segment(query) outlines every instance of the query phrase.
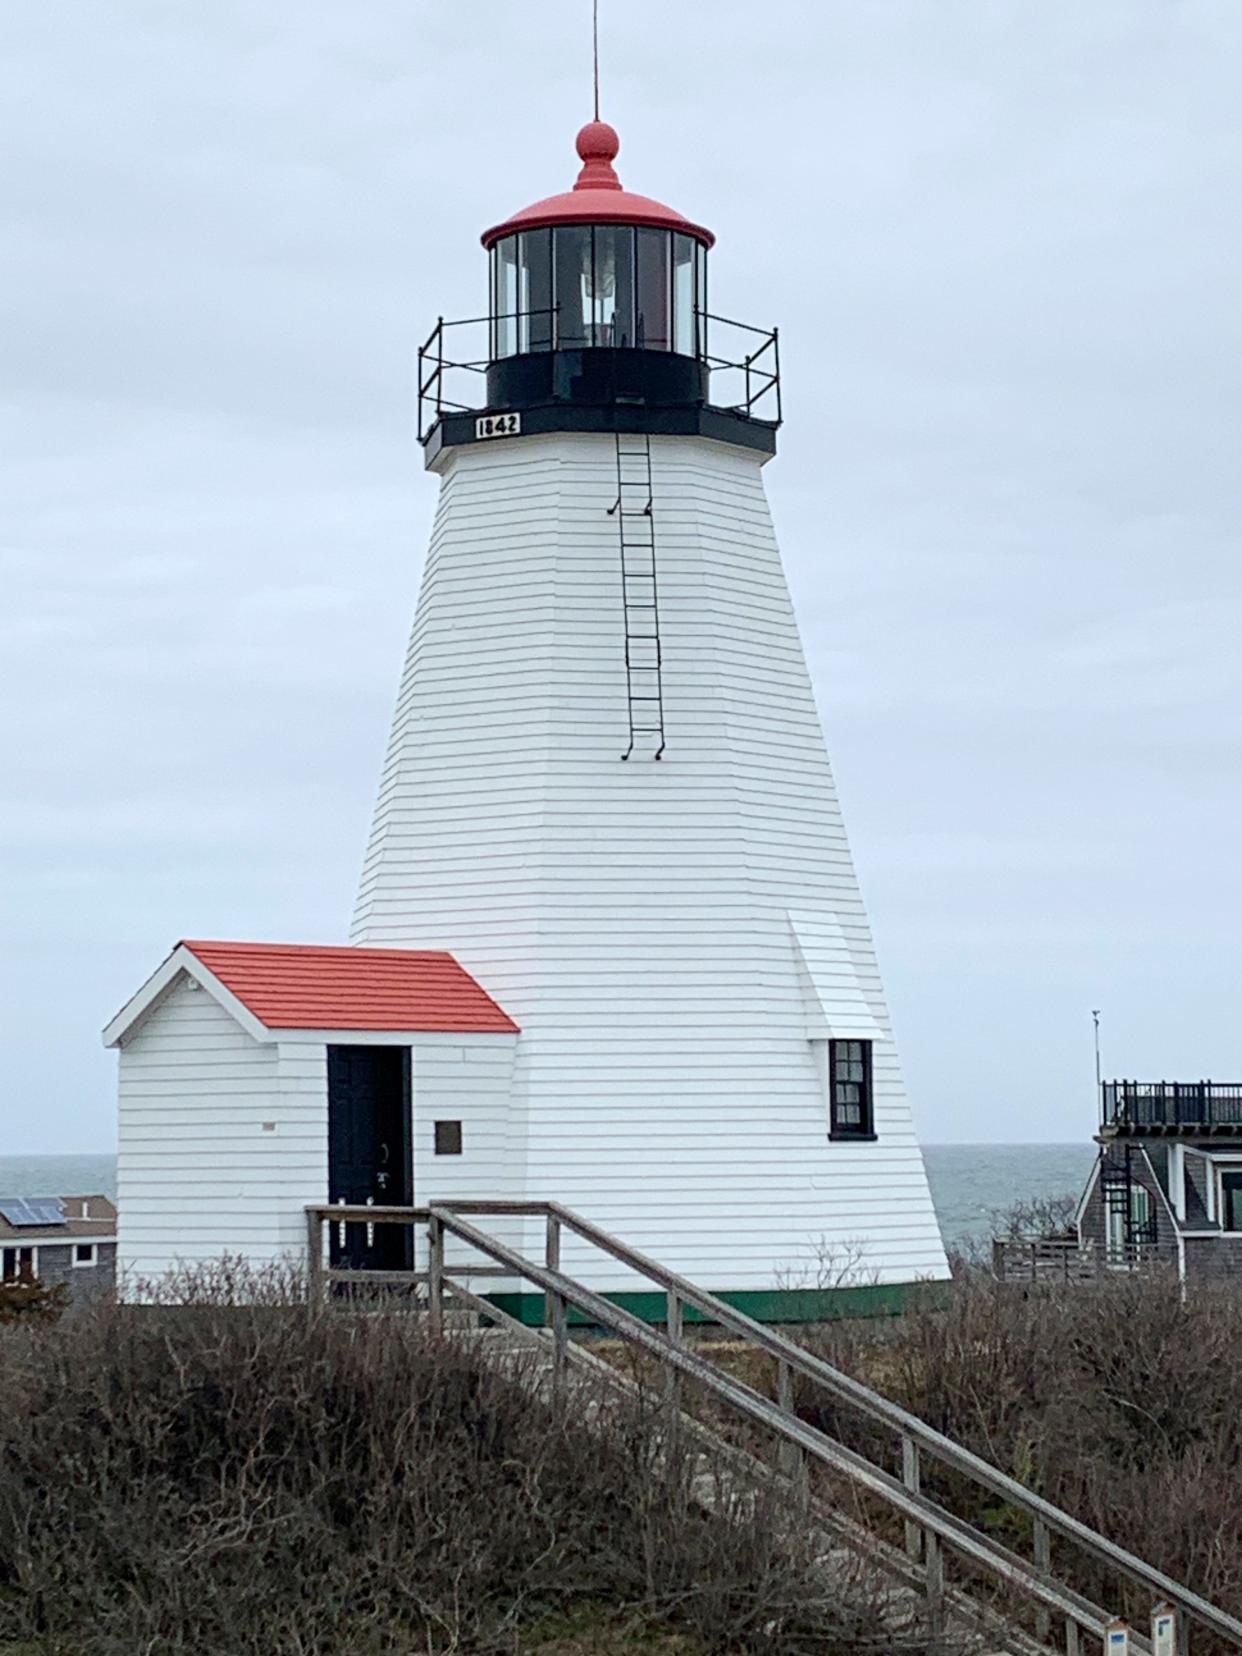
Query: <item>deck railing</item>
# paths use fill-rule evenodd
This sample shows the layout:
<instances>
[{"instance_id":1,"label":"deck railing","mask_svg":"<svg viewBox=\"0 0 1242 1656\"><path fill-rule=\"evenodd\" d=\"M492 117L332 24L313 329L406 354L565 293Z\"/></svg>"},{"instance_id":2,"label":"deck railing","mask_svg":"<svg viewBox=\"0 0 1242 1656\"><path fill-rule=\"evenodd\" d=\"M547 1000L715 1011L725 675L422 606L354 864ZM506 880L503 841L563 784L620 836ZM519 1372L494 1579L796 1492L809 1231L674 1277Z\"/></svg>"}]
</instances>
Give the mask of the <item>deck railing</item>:
<instances>
[{"instance_id":1,"label":"deck railing","mask_svg":"<svg viewBox=\"0 0 1242 1656\"><path fill-rule=\"evenodd\" d=\"M1235 1129L1242 1133L1242 1084L1210 1081L1184 1082L1116 1080L1102 1083L1102 1119L1104 1126L1129 1131L1148 1129Z\"/></svg>"},{"instance_id":2,"label":"deck railing","mask_svg":"<svg viewBox=\"0 0 1242 1656\"><path fill-rule=\"evenodd\" d=\"M470 1201L414 1209L324 1206L307 1208L311 1292L330 1281L360 1285L392 1278L424 1287L432 1332L443 1330L445 1301L453 1298L494 1322L546 1341L553 1359L553 1385L563 1385L568 1365L584 1355L568 1336L572 1311L662 1367L669 1401L679 1411L683 1381L707 1390L714 1406L776 1437L780 1474L807 1497L812 1466L882 1507L904 1533L907 1563L925 1596L933 1620L965 1595L949 1578L948 1563L956 1558L967 1580L986 1576L1032 1612L1037 1648L1081 1656L1083 1633L1105 1648L1117 1624L1109 1611L1072 1588L1054 1566L1054 1547L1075 1549L1144 1597L1154 1612L1172 1617L1173 1656L1187 1656L1191 1623L1211 1631L1232 1648L1242 1650L1242 1622L1102 1535L880 1394L805 1349L770 1325L759 1324L714 1295L554 1202ZM325 1226L351 1222L426 1227L427 1269L417 1273L377 1273L324 1268ZM567 1233L641 1278L664 1295L665 1315L662 1328L641 1320L561 1269L562 1243ZM1019 1552L926 1491L931 1467L984 1489L1020 1518L1029 1536L1029 1555ZM879 1459L852 1449L795 1412L795 1376L844 1413L891 1433L898 1477ZM686 1343L686 1313L719 1326L775 1363L775 1399L765 1395L710 1359L711 1345ZM526 1283L544 1295L545 1328L532 1332L468 1285L485 1273ZM483 1230L471 1218L542 1219L545 1242L541 1264ZM452 1262L445 1253L448 1238L472 1251L479 1263ZM1004 1648L1029 1651L1033 1641L1016 1628ZM1064 1631L1055 1646L1048 1644L1054 1622ZM1146 1639L1136 1634L1131 1649L1150 1650Z\"/></svg>"},{"instance_id":3,"label":"deck railing","mask_svg":"<svg viewBox=\"0 0 1242 1656\"><path fill-rule=\"evenodd\" d=\"M1114 1248L1100 1248L1090 1243L1082 1246L1076 1239L1004 1237L992 1240L992 1270L998 1280L1009 1282L1075 1282L1094 1281L1111 1272L1148 1270L1168 1262L1153 1241L1138 1241Z\"/></svg>"}]
</instances>

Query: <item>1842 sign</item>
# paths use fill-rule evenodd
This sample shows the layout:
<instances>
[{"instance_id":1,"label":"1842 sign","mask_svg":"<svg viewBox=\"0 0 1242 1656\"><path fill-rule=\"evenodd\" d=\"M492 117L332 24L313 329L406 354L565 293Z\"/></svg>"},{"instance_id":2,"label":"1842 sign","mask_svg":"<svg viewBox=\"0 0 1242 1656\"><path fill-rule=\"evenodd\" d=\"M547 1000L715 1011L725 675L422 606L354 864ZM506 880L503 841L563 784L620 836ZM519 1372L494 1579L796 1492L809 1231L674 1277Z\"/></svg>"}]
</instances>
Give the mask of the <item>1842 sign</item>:
<instances>
[{"instance_id":1,"label":"1842 sign","mask_svg":"<svg viewBox=\"0 0 1242 1656\"><path fill-rule=\"evenodd\" d=\"M521 434L521 417L519 413L508 413L484 415L475 420L475 439L490 438Z\"/></svg>"}]
</instances>

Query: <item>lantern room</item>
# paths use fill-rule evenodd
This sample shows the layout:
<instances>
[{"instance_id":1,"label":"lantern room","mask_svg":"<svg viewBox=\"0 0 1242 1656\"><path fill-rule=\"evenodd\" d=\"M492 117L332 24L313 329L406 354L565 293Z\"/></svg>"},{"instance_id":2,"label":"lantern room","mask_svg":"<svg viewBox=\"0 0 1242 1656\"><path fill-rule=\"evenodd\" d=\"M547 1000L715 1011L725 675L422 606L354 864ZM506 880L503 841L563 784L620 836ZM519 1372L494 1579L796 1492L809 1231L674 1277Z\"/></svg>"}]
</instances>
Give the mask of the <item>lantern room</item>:
<instances>
[{"instance_id":1,"label":"lantern room","mask_svg":"<svg viewBox=\"0 0 1242 1656\"><path fill-rule=\"evenodd\" d=\"M713 236L668 207L623 189L612 166L620 143L612 126L596 121L584 126L576 141L583 168L572 190L535 204L483 235L491 258L490 313L494 324L490 355L495 359L541 350L597 348L644 349L699 358L706 349L700 322L707 310L707 252Z\"/></svg>"},{"instance_id":2,"label":"lantern room","mask_svg":"<svg viewBox=\"0 0 1242 1656\"><path fill-rule=\"evenodd\" d=\"M665 204L622 187L614 165L621 143L613 126L594 119L576 136L580 170L573 188L530 204L483 233L489 261L489 313L468 323L440 321L419 355L419 433L430 463L445 445L534 432L639 430L708 435L772 453L780 420L777 333L711 315L708 306L708 255L713 233Z\"/></svg>"}]
</instances>

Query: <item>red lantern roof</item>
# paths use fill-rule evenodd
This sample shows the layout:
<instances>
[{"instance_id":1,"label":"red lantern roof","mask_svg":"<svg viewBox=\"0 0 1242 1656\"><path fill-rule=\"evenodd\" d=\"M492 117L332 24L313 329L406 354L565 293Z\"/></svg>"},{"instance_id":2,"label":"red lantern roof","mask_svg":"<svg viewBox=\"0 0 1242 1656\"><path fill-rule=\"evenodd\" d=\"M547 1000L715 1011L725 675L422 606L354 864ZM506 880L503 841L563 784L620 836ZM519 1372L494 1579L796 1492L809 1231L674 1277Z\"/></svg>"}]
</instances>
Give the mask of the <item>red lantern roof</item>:
<instances>
[{"instance_id":1,"label":"red lantern roof","mask_svg":"<svg viewBox=\"0 0 1242 1656\"><path fill-rule=\"evenodd\" d=\"M613 126L598 120L587 123L577 135L576 148L583 165L573 189L538 201L482 234L483 246L490 248L497 240L514 232L563 224L618 223L659 227L688 234L710 248L716 240L712 232L695 224L670 207L623 188L612 165L621 143Z\"/></svg>"}]
</instances>

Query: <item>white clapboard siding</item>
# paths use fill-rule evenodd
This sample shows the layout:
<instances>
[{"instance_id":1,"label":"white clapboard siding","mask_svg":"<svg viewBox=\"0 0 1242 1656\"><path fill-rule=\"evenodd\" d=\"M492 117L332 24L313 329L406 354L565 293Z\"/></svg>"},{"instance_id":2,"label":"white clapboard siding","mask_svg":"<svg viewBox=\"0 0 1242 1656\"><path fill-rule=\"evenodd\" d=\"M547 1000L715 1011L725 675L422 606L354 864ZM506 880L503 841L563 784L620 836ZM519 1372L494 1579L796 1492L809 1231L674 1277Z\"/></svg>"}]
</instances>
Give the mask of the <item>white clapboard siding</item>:
<instances>
[{"instance_id":1,"label":"white clapboard siding","mask_svg":"<svg viewBox=\"0 0 1242 1656\"><path fill-rule=\"evenodd\" d=\"M448 450L438 460L443 485L358 897L355 942L449 948L521 1025L505 1131L505 1163L459 1168L460 1195L521 1194L560 1199L685 1272L721 1289L816 1283L822 1254L861 1254L860 1281L897 1282L946 1274L945 1258L897 1061L878 971L755 455L695 438L652 438L667 753L620 762L628 739L620 571L613 439L560 434ZM863 1016L875 1043L876 1144L829 1143L824 1079L811 1036L859 1032ZM635 1286L623 1272L605 1266L592 1272L602 1288Z\"/></svg>"},{"instance_id":2,"label":"white clapboard siding","mask_svg":"<svg viewBox=\"0 0 1242 1656\"><path fill-rule=\"evenodd\" d=\"M326 1144L323 1053L299 1052L290 1060L278 1046L255 1041L211 995L182 977L124 1042L119 1057L118 1204L119 1264L128 1275L157 1275L175 1265L241 1254L258 1265L303 1247L305 1192L324 1188Z\"/></svg>"}]
</instances>

